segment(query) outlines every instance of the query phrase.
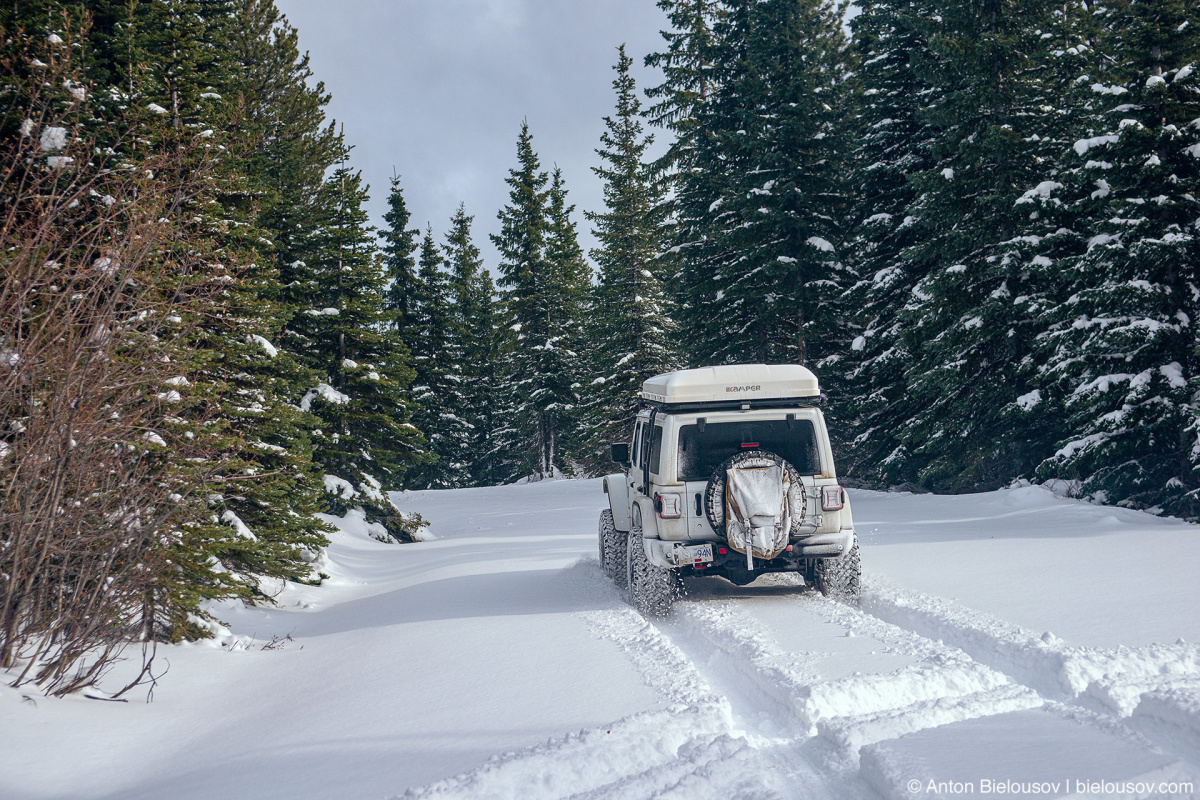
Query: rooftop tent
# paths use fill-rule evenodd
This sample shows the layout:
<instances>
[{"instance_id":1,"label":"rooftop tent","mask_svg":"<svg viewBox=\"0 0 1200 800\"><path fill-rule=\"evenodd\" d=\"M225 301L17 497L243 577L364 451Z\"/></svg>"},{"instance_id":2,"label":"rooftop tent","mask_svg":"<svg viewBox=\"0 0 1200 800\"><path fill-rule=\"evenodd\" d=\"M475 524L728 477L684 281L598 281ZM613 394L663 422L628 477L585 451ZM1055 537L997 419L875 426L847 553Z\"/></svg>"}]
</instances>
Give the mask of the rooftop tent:
<instances>
[{"instance_id":1,"label":"rooftop tent","mask_svg":"<svg viewBox=\"0 0 1200 800\"><path fill-rule=\"evenodd\" d=\"M818 381L813 372L800 365L776 365L751 364L747 365L726 365L677 371L656 376L643 382L641 397L649 402L668 405L749 402L756 406L765 401L806 398L817 399L820 394Z\"/></svg>"}]
</instances>

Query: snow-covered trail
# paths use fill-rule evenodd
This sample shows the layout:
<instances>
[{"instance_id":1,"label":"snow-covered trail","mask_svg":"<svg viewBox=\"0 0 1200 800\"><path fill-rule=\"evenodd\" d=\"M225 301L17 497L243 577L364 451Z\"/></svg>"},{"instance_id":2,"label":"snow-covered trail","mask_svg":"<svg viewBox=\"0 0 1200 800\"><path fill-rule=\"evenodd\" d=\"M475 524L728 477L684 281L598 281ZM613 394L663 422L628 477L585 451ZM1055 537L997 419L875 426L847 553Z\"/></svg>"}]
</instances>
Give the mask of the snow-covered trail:
<instances>
[{"instance_id":1,"label":"snow-covered trail","mask_svg":"<svg viewBox=\"0 0 1200 800\"><path fill-rule=\"evenodd\" d=\"M869 587L861 611L814 595L792 576L771 576L742 589L716 578L692 580L672 620L647 623L627 608L589 612L598 632L623 630L612 635L661 694L662 675L676 675L691 688L676 715L622 719L621 728L653 724L660 732L687 727L657 759L596 774L591 765L625 760L604 738L563 759L557 748L579 746L573 738L551 743L407 794L411 797L658 797L781 797L926 796L930 780L984 786L981 781L1045 782L1063 796L1076 793L1080 781L1140 781L1187 796L1199 762L1183 721L1200 680L1196 649L1179 638L1194 633L1199 605L1190 590L1199 551L1195 527L1124 510L1100 509L1055 497L1044 489L1026 488L970 497L943 498L857 493ZM1114 553L1129 552L1129 541L1137 543L1133 566L1139 582L1116 593L1107 578L1118 569ZM1173 692L1175 714L1152 713L1138 702ZM931 585L978 602L980 609L918 591ZM1005 613L1026 624L1044 622L1048 629L1039 635L1004 618ZM1068 642L1048 630L1052 626L1078 637ZM1161 645L1153 638L1170 634L1178 644ZM712 709L702 725L694 718L698 709Z\"/></svg>"},{"instance_id":2,"label":"snow-covered trail","mask_svg":"<svg viewBox=\"0 0 1200 800\"><path fill-rule=\"evenodd\" d=\"M770 576L742 589L717 578L694 579L671 620L647 622L624 603L595 561L595 520L605 500L597 481L562 481L524 486L405 494L399 502L429 519L433 540L404 547L377 542L351 517L330 548L325 587L288 587L276 609L220 608L230 632L221 642L164 649L172 668L149 703L110 704L82 699L28 701L12 690L0 690L0 798L460 798L828 798L935 797L927 781L959 782L939 795L984 794L982 780L1070 784L1050 796L1078 795L1076 781L1184 782L1174 796L1195 796L1200 755L1200 647L1200 602L1193 587L1200 564L1200 528L1131 511L1088 506L1033 487L958 498L855 492L867 587L861 609L830 602L791 576ZM1129 785L1127 796L1168 796ZM262 645L290 635L277 650Z\"/></svg>"}]
</instances>

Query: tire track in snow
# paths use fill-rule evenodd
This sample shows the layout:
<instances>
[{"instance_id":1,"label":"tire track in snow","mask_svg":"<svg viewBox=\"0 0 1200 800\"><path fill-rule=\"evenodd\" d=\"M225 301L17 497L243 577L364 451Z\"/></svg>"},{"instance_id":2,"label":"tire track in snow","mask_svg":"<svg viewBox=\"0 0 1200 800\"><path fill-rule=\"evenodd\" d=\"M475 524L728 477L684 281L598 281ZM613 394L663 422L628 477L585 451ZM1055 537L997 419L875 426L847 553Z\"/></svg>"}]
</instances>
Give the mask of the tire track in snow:
<instances>
[{"instance_id":1,"label":"tire track in snow","mask_svg":"<svg viewBox=\"0 0 1200 800\"><path fill-rule=\"evenodd\" d=\"M943 598L900 589L880 581L872 581L863 591L862 608L876 618L921 636L952 644L976 659L1066 707L1075 706L1106 715L1124 730L1144 734L1164 750L1183 755L1194 769L1200 766L1198 754L1179 747L1177 733L1188 739L1200 742L1200 714L1189 713L1189 697L1200 696L1200 645L1184 643L1127 648L1072 647L1048 632L1041 635ZM1171 720L1166 728L1160 723Z\"/></svg>"},{"instance_id":2,"label":"tire track in snow","mask_svg":"<svg viewBox=\"0 0 1200 800\"><path fill-rule=\"evenodd\" d=\"M796 733L785 709L743 680L731 680L730 672L715 663L711 652L697 652L694 639L681 628L680 619L648 621L627 605L618 610L585 613L593 632L620 645L651 688L687 709L698 703L710 703L721 709L723 729L718 732L709 731L680 748L677 758L576 796L580 798L741 798L833 798L839 795L823 786L823 777L791 753Z\"/></svg>"},{"instance_id":3,"label":"tire track in snow","mask_svg":"<svg viewBox=\"0 0 1200 800\"><path fill-rule=\"evenodd\" d=\"M1044 701L1028 688L1010 683L1008 677L975 662L961 652L901 630L855 610L827 600L806 596L807 612L826 614L851 625L896 649L921 656L923 662L886 673L860 674L833 680L821 680L807 659L781 649L770 632L736 601L693 600L677 603L673 619L651 623L687 658L705 682L729 702L738 747L697 767L691 762L674 789L666 790L662 774L637 776L581 798L618 797L774 797L839 797L874 796L859 773L858 749L865 744L938 725L1043 705ZM789 775L785 781L768 781L751 791L746 788L747 775ZM722 794L698 794L694 784L702 777L709 788L723 776ZM677 765L665 765L665 773L672 773Z\"/></svg>"},{"instance_id":4,"label":"tire track in snow","mask_svg":"<svg viewBox=\"0 0 1200 800\"><path fill-rule=\"evenodd\" d=\"M686 600L677 604L673 619L649 622L626 605L581 613L594 635L618 645L667 707L626 717L603 729L586 730L494 758L475 770L404 793L403 798L570 798L574 799L864 797L872 795L858 764L859 748L933 727L1041 706L1047 702L1028 683L1034 682L1068 702L1077 702L1064 687L1075 687L1107 663L1100 659L1069 661L1077 653L996 619L936 599L873 588L864 594L863 611L808 593L785 600L919 661L896 670L821 680L804 659L781 649L770 632L735 600ZM1088 709L1051 702L1057 713L1125 738L1140 736L1117 719L1098 717ZM1170 696L1145 704L1144 716L1179 724ZM608 599L617 600L619 592L599 576ZM1176 651L1170 647L1155 656L1164 664ZM1154 659L1139 661L1147 671Z\"/></svg>"},{"instance_id":5,"label":"tire track in snow","mask_svg":"<svg viewBox=\"0 0 1200 800\"><path fill-rule=\"evenodd\" d=\"M841 798L859 794L844 787L839 776L832 776L802 756L799 748L810 736L809 727L798 718L788 692L803 688L814 680L777 647L770 635L749 618L741 619L734 604L719 603L717 614L732 615L724 632L736 636L733 646L717 646L702 624L705 606L685 601L677 604L672 618L648 623L681 653L704 682L722 697L730 712L730 733L740 745L650 795L628 795L632 797L695 798Z\"/></svg>"},{"instance_id":6,"label":"tire track in snow","mask_svg":"<svg viewBox=\"0 0 1200 800\"><path fill-rule=\"evenodd\" d=\"M1167 750L1195 765L1200 753L1200 683L1189 686L1176 686L1169 688L1159 688L1143 693L1131 716L1132 725L1139 732L1157 742Z\"/></svg>"},{"instance_id":7,"label":"tire track in snow","mask_svg":"<svg viewBox=\"0 0 1200 800\"><path fill-rule=\"evenodd\" d=\"M626 779L632 774L651 773L679 759L679 754L689 747L703 755L697 746L722 736L724 717L720 708L709 705L639 713L619 720L607 727L585 730L519 751L494 757L478 768L426 786L410 789L401 796L407 800L464 798L506 800L517 798L524 800L546 800L570 797L579 793L596 790Z\"/></svg>"},{"instance_id":8,"label":"tire track in snow","mask_svg":"<svg viewBox=\"0 0 1200 800\"><path fill-rule=\"evenodd\" d=\"M919 658L917 663L886 672L868 672L825 681L779 648L768 631L731 601L682 603L679 608L680 625L721 655L728 669L737 670L792 715L797 736L819 735L837 747L854 754L864 744L947 723L1043 705L1043 699L1026 687L1013 684L1007 676L968 657L965 653L884 623L848 606L808 593L787 602L878 641L893 650Z\"/></svg>"},{"instance_id":9,"label":"tire track in snow","mask_svg":"<svg viewBox=\"0 0 1200 800\"><path fill-rule=\"evenodd\" d=\"M656 627L618 599L615 587L597 580L597 587L615 607L580 613L594 635L618 645L666 707L631 715L602 728L585 730L518 751L497 756L473 770L421 787L412 788L400 796L408 800L449 800L453 798L514 798L545 800L564 798L733 797L785 797L762 783L764 773L757 751L737 734L729 700L713 690L686 655ZM741 765L736 769L719 766L726 761Z\"/></svg>"},{"instance_id":10,"label":"tire track in snow","mask_svg":"<svg viewBox=\"0 0 1200 800\"><path fill-rule=\"evenodd\" d=\"M1075 700L1095 682L1115 680L1152 682L1159 679L1200 679L1200 645L1182 643L1129 648L1070 647L1048 631L1041 635L946 599L895 588L881 582L872 582L863 594L862 608L873 616L919 635L947 642L963 650L976 660L990 665L1054 699ZM1115 697L1111 709L1118 713L1126 711Z\"/></svg>"},{"instance_id":11,"label":"tire track in snow","mask_svg":"<svg viewBox=\"0 0 1200 800\"><path fill-rule=\"evenodd\" d=\"M847 792L828 785L827 776L796 755L796 746L807 734L798 728L790 709L736 669L736 659L728 663L689 629L685 613L676 613L671 619L649 621L622 602L621 610L588 613L589 625L596 634L621 646L652 689L686 707L699 701L718 704L724 715L724 729L714 737L708 733L681 747L674 760L573 797L593 799L608 798L712 798L718 800L729 798L802 798L819 800L847 797ZM763 650L758 663L769 663L780 654L768 637L756 637ZM612 584L606 584L615 599L622 595ZM684 602L676 610L687 608Z\"/></svg>"}]
</instances>

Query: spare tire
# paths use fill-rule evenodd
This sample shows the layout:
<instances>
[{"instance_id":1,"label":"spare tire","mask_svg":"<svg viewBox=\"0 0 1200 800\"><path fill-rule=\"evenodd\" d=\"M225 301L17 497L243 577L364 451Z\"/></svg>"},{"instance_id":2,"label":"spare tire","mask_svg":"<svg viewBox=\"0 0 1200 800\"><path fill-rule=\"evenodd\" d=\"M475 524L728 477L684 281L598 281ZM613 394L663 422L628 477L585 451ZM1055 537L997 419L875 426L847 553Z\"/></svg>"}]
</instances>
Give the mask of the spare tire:
<instances>
[{"instance_id":1,"label":"spare tire","mask_svg":"<svg viewBox=\"0 0 1200 800\"><path fill-rule=\"evenodd\" d=\"M788 474L791 484L788 499L791 512L791 529L788 536L796 536L803 525L806 509L806 492L797 470L781 456L765 450L747 450L736 454L718 466L708 481L704 495L704 506L706 517L714 532L724 539L726 535L725 520L725 490L728 470L736 466L748 468L778 465Z\"/></svg>"}]
</instances>

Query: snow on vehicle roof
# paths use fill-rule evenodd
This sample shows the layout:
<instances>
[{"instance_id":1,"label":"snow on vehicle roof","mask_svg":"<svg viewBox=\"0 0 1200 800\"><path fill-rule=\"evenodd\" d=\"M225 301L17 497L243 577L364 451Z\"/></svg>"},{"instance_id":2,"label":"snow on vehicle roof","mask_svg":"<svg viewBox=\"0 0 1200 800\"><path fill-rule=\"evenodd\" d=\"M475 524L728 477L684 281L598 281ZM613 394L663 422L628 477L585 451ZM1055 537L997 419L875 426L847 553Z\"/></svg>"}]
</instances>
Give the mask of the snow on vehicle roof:
<instances>
[{"instance_id":1,"label":"snow on vehicle roof","mask_svg":"<svg viewBox=\"0 0 1200 800\"><path fill-rule=\"evenodd\" d=\"M671 404L810 397L820 396L817 376L807 368L797 365L744 364L740 365L726 365L678 371L655 376L643 382L641 396L648 401Z\"/></svg>"}]
</instances>

